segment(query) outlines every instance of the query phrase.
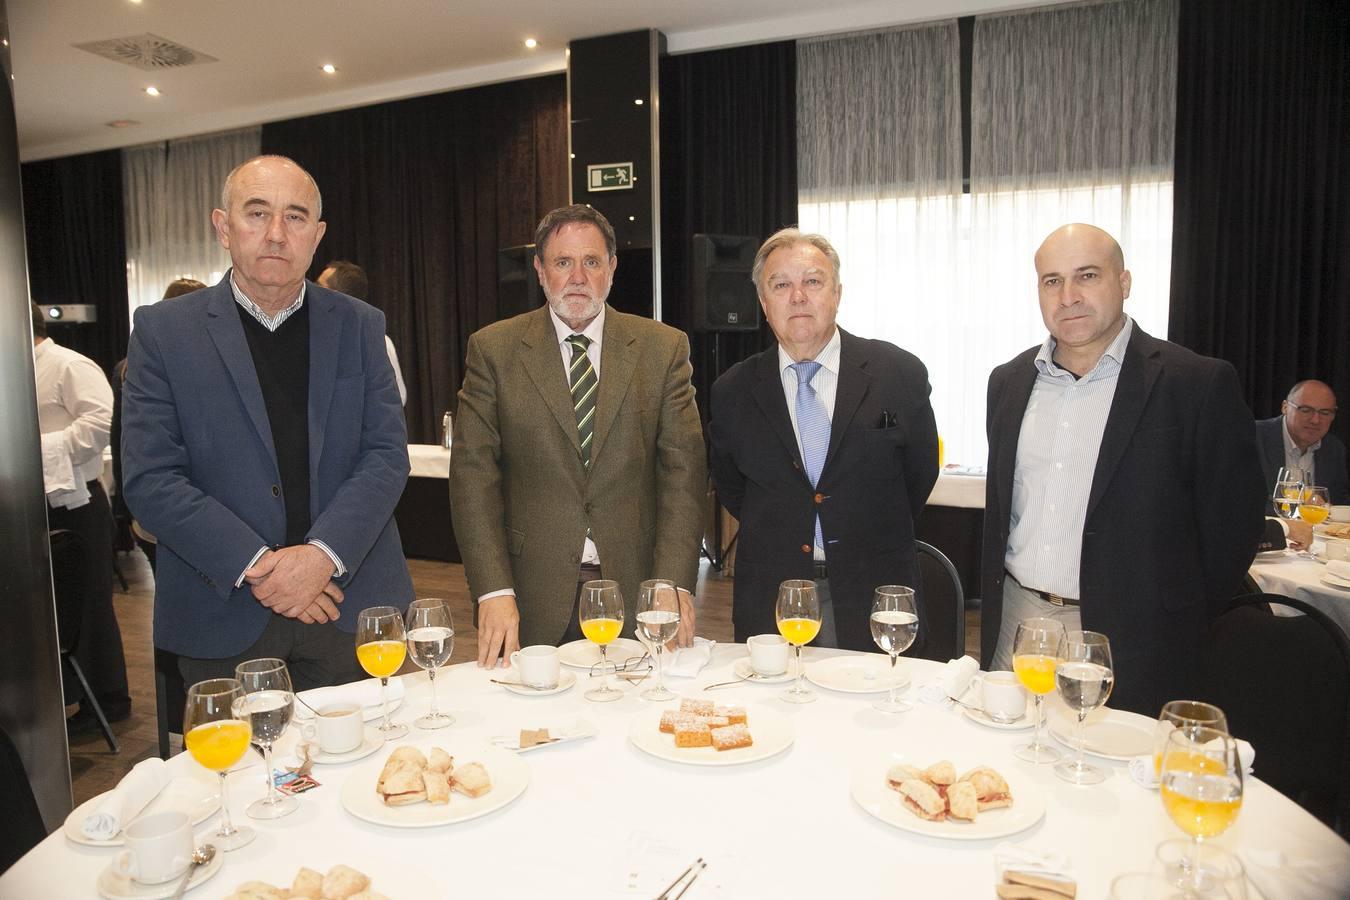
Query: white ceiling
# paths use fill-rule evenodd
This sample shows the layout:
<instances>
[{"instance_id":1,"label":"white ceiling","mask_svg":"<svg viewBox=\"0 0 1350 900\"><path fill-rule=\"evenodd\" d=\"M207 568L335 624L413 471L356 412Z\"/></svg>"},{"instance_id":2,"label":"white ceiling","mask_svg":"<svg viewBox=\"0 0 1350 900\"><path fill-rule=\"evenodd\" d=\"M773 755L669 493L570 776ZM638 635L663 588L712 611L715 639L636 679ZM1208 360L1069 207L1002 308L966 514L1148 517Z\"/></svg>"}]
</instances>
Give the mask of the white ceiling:
<instances>
[{"instance_id":1,"label":"white ceiling","mask_svg":"<svg viewBox=\"0 0 1350 900\"><path fill-rule=\"evenodd\" d=\"M33 160L234 128L323 111L563 70L565 44L573 39L651 27L665 32L672 53L846 31L1041 4L1056 0L893 0L828 7L819 0L571 0L181 0L7 0L21 159ZM153 73L97 57L71 45L145 33L150 32L216 58L217 62ZM138 121L137 126L115 130L104 123L122 118ZM334 77L319 71L329 61L340 69ZM163 92L157 99L143 93L151 83ZM523 47L526 36L540 41L537 50Z\"/></svg>"}]
</instances>

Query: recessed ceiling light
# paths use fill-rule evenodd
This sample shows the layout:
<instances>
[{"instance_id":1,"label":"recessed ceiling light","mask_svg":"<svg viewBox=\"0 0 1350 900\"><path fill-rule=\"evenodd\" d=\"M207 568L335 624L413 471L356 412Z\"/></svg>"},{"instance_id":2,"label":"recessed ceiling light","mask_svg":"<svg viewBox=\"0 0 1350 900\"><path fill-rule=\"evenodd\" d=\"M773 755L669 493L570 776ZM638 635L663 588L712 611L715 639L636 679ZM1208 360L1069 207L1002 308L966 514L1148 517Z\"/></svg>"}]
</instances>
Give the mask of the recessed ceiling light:
<instances>
[{"instance_id":1,"label":"recessed ceiling light","mask_svg":"<svg viewBox=\"0 0 1350 900\"><path fill-rule=\"evenodd\" d=\"M109 127L119 129L139 125L138 121L127 119L118 119L104 123Z\"/></svg>"},{"instance_id":2,"label":"recessed ceiling light","mask_svg":"<svg viewBox=\"0 0 1350 900\"><path fill-rule=\"evenodd\" d=\"M325 74L332 75L338 71L336 66L330 63L325 63L320 68Z\"/></svg>"},{"instance_id":3,"label":"recessed ceiling light","mask_svg":"<svg viewBox=\"0 0 1350 900\"><path fill-rule=\"evenodd\" d=\"M638 98L634 100L635 105L636 105L640 106L644 104L644 100L640 98Z\"/></svg>"},{"instance_id":4,"label":"recessed ceiling light","mask_svg":"<svg viewBox=\"0 0 1350 900\"><path fill-rule=\"evenodd\" d=\"M529 49L533 49L537 47L538 43L536 39L531 37L525 39L524 42L525 47Z\"/></svg>"},{"instance_id":5,"label":"recessed ceiling light","mask_svg":"<svg viewBox=\"0 0 1350 900\"><path fill-rule=\"evenodd\" d=\"M150 96L157 97L161 95L161 93L158 88L152 85L145 88L145 93Z\"/></svg>"}]
</instances>

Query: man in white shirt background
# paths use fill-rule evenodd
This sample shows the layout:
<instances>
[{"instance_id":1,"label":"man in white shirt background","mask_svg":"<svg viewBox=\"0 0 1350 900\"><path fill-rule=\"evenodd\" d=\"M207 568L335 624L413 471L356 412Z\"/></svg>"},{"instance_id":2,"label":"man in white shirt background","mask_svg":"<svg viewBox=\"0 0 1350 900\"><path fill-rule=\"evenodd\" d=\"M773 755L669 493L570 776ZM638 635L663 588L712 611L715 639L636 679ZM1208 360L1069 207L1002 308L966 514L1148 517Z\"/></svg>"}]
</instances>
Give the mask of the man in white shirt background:
<instances>
[{"instance_id":1,"label":"man in white shirt background","mask_svg":"<svg viewBox=\"0 0 1350 900\"><path fill-rule=\"evenodd\" d=\"M80 536L84 549L84 601L77 657L109 721L120 721L130 716L130 699L120 630L112 603L112 517L108 499L99 479L103 466L103 451L109 440L113 401L112 391L104 372L90 359L51 340L41 308L33 303L34 367L49 529L68 529ZM75 679L66 677L66 703L82 702L80 710L67 721L71 735L92 732L98 724Z\"/></svg>"}]
</instances>

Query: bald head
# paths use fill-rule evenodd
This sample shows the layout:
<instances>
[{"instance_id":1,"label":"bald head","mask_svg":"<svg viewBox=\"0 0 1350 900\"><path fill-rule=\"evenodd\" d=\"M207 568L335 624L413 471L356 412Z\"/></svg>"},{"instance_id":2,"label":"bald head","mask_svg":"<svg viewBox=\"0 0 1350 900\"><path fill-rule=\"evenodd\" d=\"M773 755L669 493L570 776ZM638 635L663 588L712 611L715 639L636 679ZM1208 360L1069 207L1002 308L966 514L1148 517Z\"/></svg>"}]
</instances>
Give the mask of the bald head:
<instances>
[{"instance_id":1,"label":"bald head","mask_svg":"<svg viewBox=\"0 0 1350 900\"><path fill-rule=\"evenodd\" d=\"M1042 270L1042 256L1069 249L1092 254L1101 258L1109 259L1117 271L1124 271L1123 251L1117 241L1107 232L1095 226L1082 223L1073 223L1062 226L1054 231L1044 240L1035 257L1035 264L1039 274Z\"/></svg>"},{"instance_id":2,"label":"bald head","mask_svg":"<svg viewBox=\"0 0 1350 900\"><path fill-rule=\"evenodd\" d=\"M1305 450L1310 446L1319 442L1325 437L1334 420L1337 409L1336 396L1330 386L1320 380L1306 380L1295 384L1281 408L1289 435L1300 449Z\"/></svg>"},{"instance_id":3,"label":"bald head","mask_svg":"<svg viewBox=\"0 0 1350 900\"><path fill-rule=\"evenodd\" d=\"M228 214L232 203L238 202L239 198L235 197L236 189L241 174L248 172L256 172L259 168L290 170L302 177L313 193L313 204L312 215L315 220L322 220L322 204L321 193L313 177L295 161L287 157L279 155L259 155L236 166L227 176L222 187L220 208Z\"/></svg>"},{"instance_id":4,"label":"bald head","mask_svg":"<svg viewBox=\"0 0 1350 900\"><path fill-rule=\"evenodd\" d=\"M1101 229L1085 224L1070 224L1057 229L1044 240L1035 256L1040 307L1045 325L1056 342L1054 358L1058 364L1080 375L1089 372L1124 326L1123 302L1130 294L1131 276L1124 268L1122 251L1113 237Z\"/></svg>"}]
</instances>

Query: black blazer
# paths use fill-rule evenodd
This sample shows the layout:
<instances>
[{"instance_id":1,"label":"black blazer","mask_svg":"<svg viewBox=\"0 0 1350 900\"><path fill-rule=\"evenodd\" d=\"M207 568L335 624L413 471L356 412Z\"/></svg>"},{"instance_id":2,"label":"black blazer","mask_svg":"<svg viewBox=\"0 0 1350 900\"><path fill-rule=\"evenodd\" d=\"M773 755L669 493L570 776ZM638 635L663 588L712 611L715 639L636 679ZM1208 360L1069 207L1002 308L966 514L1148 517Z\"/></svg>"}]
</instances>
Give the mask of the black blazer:
<instances>
[{"instance_id":1,"label":"black blazer","mask_svg":"<svg viewBox=\"0 0 1350 900\"><path fill-rule=\"evenodd\" d=\"M861 650L875 649L868 627L873 590L881 584L915 584L914 524L937 478L937 436L926 369L917 357L887 342L858 338L841 330L840 370L828 454L816 489L806 476L790 419L779 370L777 344L726 371L711 388L711 469L721 503L740 521L734 583L733 622L737 642L757 633L776 633L774 607L781 580L812 577L815 515L820 513L840 647ZM916 650L925 632L922 619Z\"/></svg>"},{"instance_id":2,"label":"black blazer","mask_svg":"<svg viewBox=\"0 0 1350 900\"><path fill-rule=\"evenodd\" d=\"M1319 448L1314 454L1314 473L1317 483L1327 488L1331 504L1350 504L1350 480L1347 475L1347 463L1346 448L1339 438L1329 433L1323 439ZM1258 448L1267 496L1267 514L1274 514L1273 506L1270 502L1279 468L1284 467L1285 457L1283 430L1283 415L1256 421L1255 425Z\"/></svg>"},{"instance_id":3,"label":"black blazer","mask_svg":"<svg viewBox=\"0 0 1350 900\"><path fill-rule=\"evenodd\" d=\"M1126 350L1096 465L1085 520L1080 565L1082 627L1108 635L1117 672L1111 706L1155 716L1164 702L1186 696L1196 687L1209 622L1239 589L1263 531L1263 491L1251 420L1232 365L1148 336L1136 323ZM994 370L989 379L987 415L989 450L982 577L982 660L992 659L1001 623L1004 569L1017 445L1023 418L1037 374L1034 347Z\"/></svg>"}]
</instances>

